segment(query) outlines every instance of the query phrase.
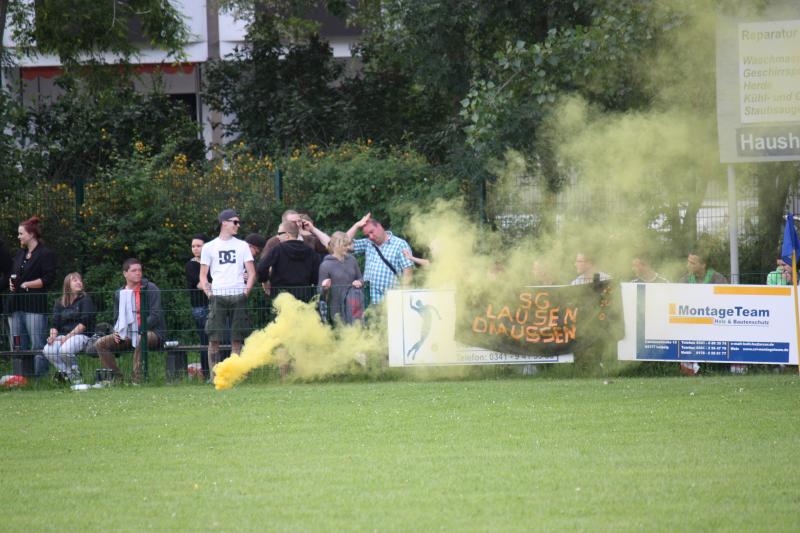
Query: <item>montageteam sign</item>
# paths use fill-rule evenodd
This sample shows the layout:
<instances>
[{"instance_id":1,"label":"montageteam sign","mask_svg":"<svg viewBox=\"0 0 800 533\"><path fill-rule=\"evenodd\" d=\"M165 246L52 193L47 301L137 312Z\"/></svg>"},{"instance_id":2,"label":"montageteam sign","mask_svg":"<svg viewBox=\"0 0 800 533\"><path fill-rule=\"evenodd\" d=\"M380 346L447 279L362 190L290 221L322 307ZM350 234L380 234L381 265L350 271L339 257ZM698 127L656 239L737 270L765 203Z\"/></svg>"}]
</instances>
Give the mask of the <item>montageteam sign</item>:
<instances>
[{"instance_id":1,"label":"montageteam sign","mask_svg":"<svg viewBox=\"0 0 800 533\"><path fill-rule=\"evenodd\" d=\"M786 364L797 364L797 352L791 287L742 285L643 284L622 283L621 287L624 310L625 336L618 344L618 357L622 360Z\"/></svg>"}]
</instances>

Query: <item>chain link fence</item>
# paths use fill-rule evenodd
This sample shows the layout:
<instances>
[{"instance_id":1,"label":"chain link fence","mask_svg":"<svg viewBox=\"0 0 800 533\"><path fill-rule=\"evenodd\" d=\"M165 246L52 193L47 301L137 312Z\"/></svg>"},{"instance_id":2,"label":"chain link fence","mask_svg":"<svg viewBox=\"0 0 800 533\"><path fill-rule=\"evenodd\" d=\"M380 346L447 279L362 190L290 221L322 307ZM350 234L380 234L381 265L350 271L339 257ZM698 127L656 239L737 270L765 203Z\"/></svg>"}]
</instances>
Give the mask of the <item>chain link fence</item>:
<instances>
[{"instance_id":1,"label":"chain link fence","mask_svg":"<svg viewBox=\"0 0 800 533\"><path fill-rule=\"evenodd\" d=\"M153 350L151 376L156 383L170 377L189 377L186 371L186 364L200 364L207 340L202 335L208 308L202 320L198 321L190 304L190 291L185 289L160 288L161 310L165 325L165 334L160 348ZM337 287L320 296L317 288L313 286L293 287L271 287L268 294L257 285L246 300L246 312L251 332L263 328L275 319L273 301L280 294L288 292L300 300L315 303L321 321L333 324L338 320L331 316L330 296ZM14 368L12 361L16 352L25 353L30 359L27 373L47 374L49 370L44 357L38 355L45 346L31 346L31 340L25 332L12 325L11 314L0 314L0 351L3 355L0 361L0 372L7 374L20 368ZM96 340L113 332L115 324L114 291L92 291L84 294L90 300L94 309L87 317L85 335ZM363 320L365 311L370 306L368 284L359 293L359 298L348 302L348 319ZM90 377L100 365L96 352L87 354L85 349L81 349L81 375ZM170 351L186 353L188 348L188 357L180 370L165 364L165 355ZM40 332L46 339L54 324L53 313L43 313L47 331ZM121 353L120 365L124 372L131 372L130 354ZM48 309L53 309L53 304L61 297L61 293L47 293ZM3 303L8 303L10 298L22 298L26 296L5 294ZM221 344L230 345L230 332L226 332ZM32 357L27 353L32 350L38 354ZM225 356L231 350L222 350ZM148 310L142 309L143 314L147 314ZM337 288L345 290L350 286ZM35 358L40 359L33 365Z\"/></svg>"}]
</instances>

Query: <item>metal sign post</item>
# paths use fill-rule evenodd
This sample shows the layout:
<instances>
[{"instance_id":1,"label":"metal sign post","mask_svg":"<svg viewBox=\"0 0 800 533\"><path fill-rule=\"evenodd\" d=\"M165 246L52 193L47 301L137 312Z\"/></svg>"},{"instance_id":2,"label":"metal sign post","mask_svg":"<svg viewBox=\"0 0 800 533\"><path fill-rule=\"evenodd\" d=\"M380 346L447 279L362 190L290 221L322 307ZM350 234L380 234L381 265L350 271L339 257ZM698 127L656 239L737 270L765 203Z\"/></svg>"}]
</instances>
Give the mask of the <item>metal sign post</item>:
<instances>
[{"instance_id":1,"label":"metal sign post","mask_svg":"<svg viewBox=\"0 0 800 533\"><path fill-rule=\"evenodd\" d=\"M727 166L729 206L729 229L730 251L730 273L731 277L730 282L737 285L740 281L738 247L738 205L736 189L736 177L733 163Z\"/></svg>"},{"instance_id":2,"label":"metal sign post","mask_svg":"<svg viewBox=\"0 0 800 533\"><path fill-rule=\"evenodd\" d=\"M716 44L717 114L720 163L727 163L731 283L740 283L738 248L738 208L734 164L800 160L800 84L800 11L800 4L795 0L777 0L760 13L742 17L720 14L717 21Z\"/></svg>"}]
</instances>

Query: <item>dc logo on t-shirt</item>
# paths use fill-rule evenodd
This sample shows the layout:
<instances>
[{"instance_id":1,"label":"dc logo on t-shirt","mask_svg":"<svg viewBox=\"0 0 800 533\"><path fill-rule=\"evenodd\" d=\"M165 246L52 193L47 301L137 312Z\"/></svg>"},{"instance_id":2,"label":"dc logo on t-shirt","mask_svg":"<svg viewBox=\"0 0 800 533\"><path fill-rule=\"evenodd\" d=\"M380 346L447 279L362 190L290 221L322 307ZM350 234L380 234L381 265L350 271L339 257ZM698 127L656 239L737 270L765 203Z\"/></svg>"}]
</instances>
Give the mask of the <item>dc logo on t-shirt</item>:
<instances>
[{"instance_id":1,"label":"dc logo on t-shirt","mask_svg":"<svg viewBox=\"0 0 800 533\"><path fill-rule=\"evenodd\" d=\"M220 265L228 264L232 263L236 263L236 250L219 250L219 261Z\"/></svg>"}]
</instances>

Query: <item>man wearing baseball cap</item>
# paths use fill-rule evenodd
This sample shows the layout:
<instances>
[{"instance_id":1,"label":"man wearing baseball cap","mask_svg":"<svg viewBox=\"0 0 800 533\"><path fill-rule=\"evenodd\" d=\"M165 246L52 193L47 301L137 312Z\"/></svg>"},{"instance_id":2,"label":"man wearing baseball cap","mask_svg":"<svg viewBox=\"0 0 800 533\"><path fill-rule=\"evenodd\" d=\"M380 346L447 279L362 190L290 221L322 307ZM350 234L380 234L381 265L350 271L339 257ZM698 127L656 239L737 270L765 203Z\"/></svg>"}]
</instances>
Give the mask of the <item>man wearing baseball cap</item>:
<instances>
[{"instance_id":1,"label":"man wearing baseball cap","mask_svg":"<svg viewBox=\"0 0 800 533\"><path fill-rule=\"evenodd\" d=\"M218 237L203 246L200 259L200 278L203 290L209 299L209 313L206 325L209 341L208 356L212 382L214 377L214 367L219 361L219 345L229 321L231 325L231 349L233 353L239 353L244 339L249 332L249 323L246 307L246 301L256 277L253 256L247 243L235 237L239 230L240 218L234 209L225 209L219 214L220 232ZM210 272L213 283L207 281ZM247 271L247 282L244 275Z\"/></svg>"}]
</instances>

